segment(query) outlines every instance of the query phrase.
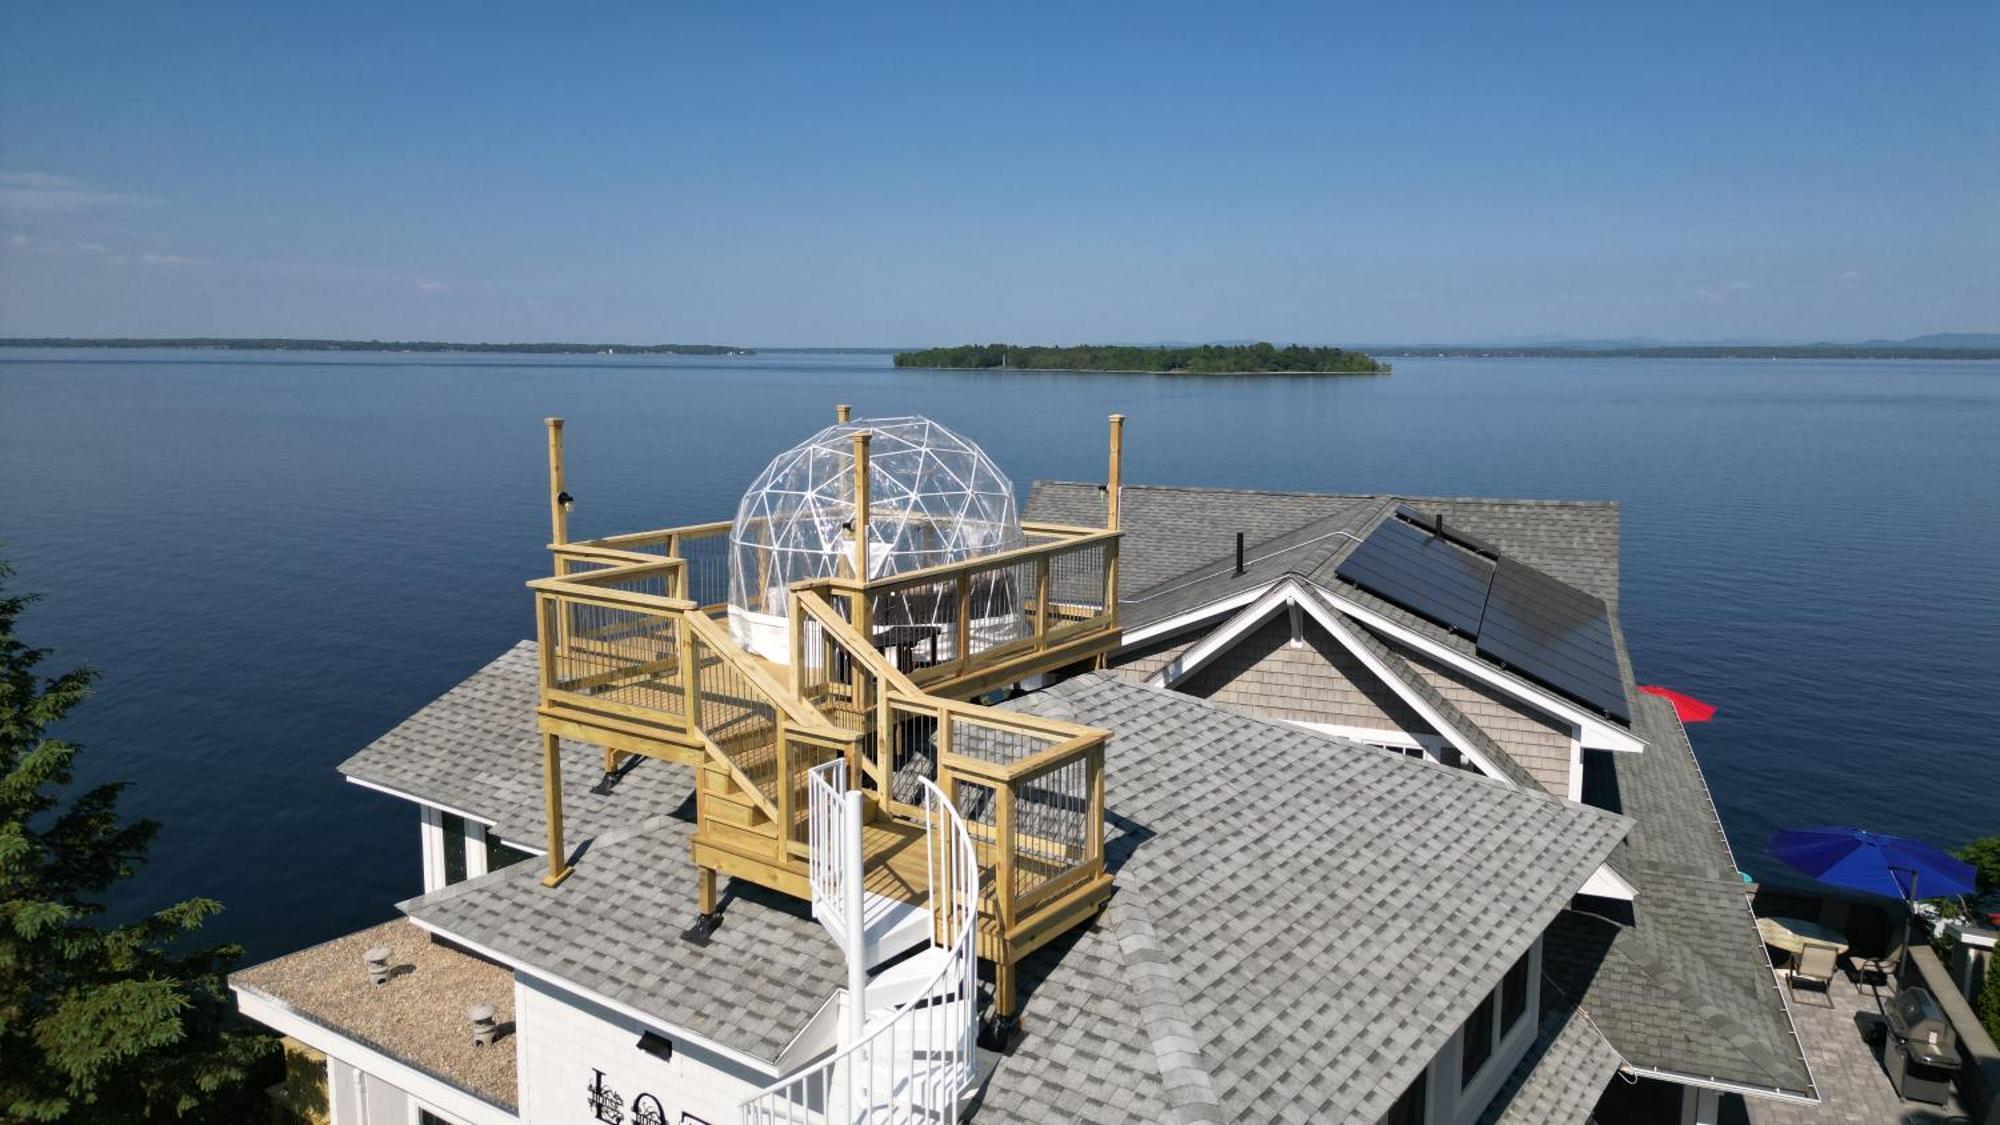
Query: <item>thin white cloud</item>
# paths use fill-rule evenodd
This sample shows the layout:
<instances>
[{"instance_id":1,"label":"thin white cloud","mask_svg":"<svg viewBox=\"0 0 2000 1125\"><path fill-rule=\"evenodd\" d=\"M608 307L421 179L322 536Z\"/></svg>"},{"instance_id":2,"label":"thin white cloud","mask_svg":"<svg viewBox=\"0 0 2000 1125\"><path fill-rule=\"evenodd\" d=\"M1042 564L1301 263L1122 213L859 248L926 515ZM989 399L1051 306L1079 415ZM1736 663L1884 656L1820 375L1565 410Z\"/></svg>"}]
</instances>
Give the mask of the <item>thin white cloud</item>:
<instances>
[{"instance_id":1,"label":"thin white cloud","mask_svg":"<svg viewBox=\"0 0 2000 1125\"><path fill-rule=\"evenodd\" d=\"M449 288L445 282L434 280L424 280L416 283L416 288L419 292L428 293L435 293L444 291Z\"/></svg>"},{"instance_id":2,"label":"thin white cloud","mask_svg":"<svg viewBox=\"0 0 2000 1125\"><path fill-rule=\"evenodd\" d=\"M137 259L141 264L150 265L173 265L188 264L191 260L186 257L175 254L161 254L148 253L139 255Z\"/></svg>"},{"instance_id":3,"label":"thin white cloud","mask_svg":"<svg viewBox=\"0 0 2000 1125\"><path fill-rule=\"evenodd\" d=\"M45 173L30 172L26 173L0 173L0 210L19 212L75 212L109 208L131 208L159 206L164 202L156 197L132 193L97 190L73 178Z\"/></svg>"}]
</instances>

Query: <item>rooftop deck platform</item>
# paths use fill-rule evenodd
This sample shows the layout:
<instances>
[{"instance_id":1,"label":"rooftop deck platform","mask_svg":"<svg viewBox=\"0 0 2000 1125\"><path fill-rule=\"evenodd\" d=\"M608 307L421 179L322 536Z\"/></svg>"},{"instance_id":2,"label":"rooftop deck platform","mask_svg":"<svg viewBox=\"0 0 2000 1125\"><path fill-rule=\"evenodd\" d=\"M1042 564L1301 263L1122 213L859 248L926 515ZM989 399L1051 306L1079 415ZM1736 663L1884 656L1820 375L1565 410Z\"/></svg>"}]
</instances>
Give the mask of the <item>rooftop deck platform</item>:
<instances>
[{"instance_id":1,"label":"rooftop deck platform","mask_svg":"<svg viewBox=\"0 0 2000 1125\"><path fill-rule=\"evenodd\" d=\"M245 1000L262 1002L352 1042L377 1050L484 1102L512 1110L517 1102L516 1049L512 1040L514 977L508 969L438 942L409 921L397 919L231 974L230 984ZM492 1047L474 1047L466 1008L476 1004L493 1004L502 1034ZM376 945L390 950L391 978L382 986L370 983L363 954Z\"/></svg>"}]
</instances>

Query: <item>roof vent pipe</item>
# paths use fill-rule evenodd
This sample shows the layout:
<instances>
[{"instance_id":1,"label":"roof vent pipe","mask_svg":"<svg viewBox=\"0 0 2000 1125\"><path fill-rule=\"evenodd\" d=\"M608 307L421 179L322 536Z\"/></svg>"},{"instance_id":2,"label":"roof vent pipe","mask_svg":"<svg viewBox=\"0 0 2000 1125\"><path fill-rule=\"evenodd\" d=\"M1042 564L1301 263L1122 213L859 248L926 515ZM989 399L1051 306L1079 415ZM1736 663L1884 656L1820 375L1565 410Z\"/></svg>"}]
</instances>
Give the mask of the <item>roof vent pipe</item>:
<instances>
[{"instance_id":1,"label":"roof vent pipe","mask_svg":"<svg viewBox=\"0 0 2000 1125\"><path fill-rule=\"evenodd\" d=\"M498 1028L496 1017L496 1008L491 1004L482 1003L472 1005L467 1008L467 1016L472 1028L473 1047L482 1047L491 1046L497 1038Z\"/></svg>"},{"instance_id":2,"label":"roof vent pipe","mask_svg":"<svg viewBox=\"0 0 2000 1125\"><path fill-rule=\"evenodd\" d=\"M1235 568L1234 572L1236 576L1242 576L1245 572L1245 533L1240 531L1235 534Z\"/></svg>"},{"instance_id":3,"label":"roof vent pipe","mask_svg":"<svg viewBox=\"0 0 2000 1125\"><path fill-rule=\"evenodd\" d=\"M385 985L391 976L389 961L391 950L385 946L376 946L368 949L363 955L371 983L377 986Z\"/></svg>"}]
</instances>

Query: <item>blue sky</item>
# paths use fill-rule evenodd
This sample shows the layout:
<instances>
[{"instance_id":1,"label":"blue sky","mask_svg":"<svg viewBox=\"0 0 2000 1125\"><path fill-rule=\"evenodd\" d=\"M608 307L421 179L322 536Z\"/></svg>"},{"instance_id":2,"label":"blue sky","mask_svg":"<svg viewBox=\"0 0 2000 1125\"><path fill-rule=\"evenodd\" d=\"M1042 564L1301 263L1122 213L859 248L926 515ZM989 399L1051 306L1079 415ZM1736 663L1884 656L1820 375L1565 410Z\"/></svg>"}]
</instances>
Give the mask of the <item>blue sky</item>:
<instances>
[{"instance_id":1,"label":"blue sky","mask_svg":"<svg viewBox=\"0 0 2000 1125\"><path fill-rule=\"evenodd\" d=\"M0 334L254 335L887 345L998 339L1048 341L1256 338L1334 343L1593 337L1849 339L2000 327L2000 10L1991 0L1892 2L1792 4L1138 5L7 4L0 7Z\"/></svg>"}]
</instances>

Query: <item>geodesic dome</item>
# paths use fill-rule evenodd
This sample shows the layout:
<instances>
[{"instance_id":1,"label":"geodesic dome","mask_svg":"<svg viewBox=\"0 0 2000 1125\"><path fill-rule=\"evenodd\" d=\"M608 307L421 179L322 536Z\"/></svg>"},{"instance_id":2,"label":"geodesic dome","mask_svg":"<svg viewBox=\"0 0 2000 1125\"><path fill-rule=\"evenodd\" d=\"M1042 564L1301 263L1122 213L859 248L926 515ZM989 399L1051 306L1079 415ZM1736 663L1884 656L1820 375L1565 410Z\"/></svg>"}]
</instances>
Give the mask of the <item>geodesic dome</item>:
<instances>
[{"instance_id":1,"label":"geodesic dome","mask_svg":"<svg viewBox=\"0 0 2000 1125\"><path fill-rule=\"evenodd\" d=\"M869 432L870 517L867 529L869 578L877 578L1024 546L1012 483L977 445L926 417L855 420L830 426L772 460L744 494L731 532L730 621L739 642L769 659L784 662L790 658L786 622L788 585L801 580L853 575L854 433ZM935 598L898 601L895 624L923 628L932 623L915 620L941 612Z\"/></svg>"}]
</instances>

